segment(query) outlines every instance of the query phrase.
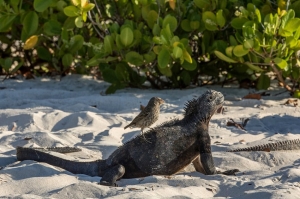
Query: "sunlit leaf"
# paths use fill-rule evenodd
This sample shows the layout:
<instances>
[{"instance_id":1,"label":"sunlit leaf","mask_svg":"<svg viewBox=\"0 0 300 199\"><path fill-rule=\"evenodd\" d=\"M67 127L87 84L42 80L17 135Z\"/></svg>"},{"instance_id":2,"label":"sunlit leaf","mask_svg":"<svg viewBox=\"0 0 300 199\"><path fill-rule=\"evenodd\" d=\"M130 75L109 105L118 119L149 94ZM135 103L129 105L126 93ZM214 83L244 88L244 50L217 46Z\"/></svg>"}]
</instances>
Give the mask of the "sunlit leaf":
<instances>
[{"instance_id":1,"label":"sunlit leaf","mask_svg":"<svg viewBox=\"0 0 300 199\"><path fill-rule=\"evenodd\" d=\"M249 51L248 49L244 49L243 45L238 45L236 46L235 46L233 50L233 54L238 57L241 57L247 54Z\"/></svg>"},{"instance_id":2,"label":"sunlit leaf","mask_svg":"<svg viewBox=\"0 0 300 199\"><path fill-rule=\"evenodd\" d=\"M23 47L24 50L28 50L34 48L37 43L38 39L38 36L36 35L34 35L32 36L26 40L26 41Z\"/></svg>"}]
</instances>

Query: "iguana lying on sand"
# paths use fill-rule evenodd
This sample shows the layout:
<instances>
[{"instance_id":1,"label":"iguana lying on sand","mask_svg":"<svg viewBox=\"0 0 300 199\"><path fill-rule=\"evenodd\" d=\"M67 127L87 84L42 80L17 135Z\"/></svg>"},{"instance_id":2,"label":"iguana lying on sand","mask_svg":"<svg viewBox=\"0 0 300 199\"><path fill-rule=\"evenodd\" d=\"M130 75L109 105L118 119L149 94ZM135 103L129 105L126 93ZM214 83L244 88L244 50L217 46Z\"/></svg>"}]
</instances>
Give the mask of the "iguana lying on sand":
<instances>
[{"instance_id":1,"label":"iguana lying on sand","mask_svg":"<svg viewBox=\"0 0 300 199\"><path fill-rule=\"evenodd\" d=\"M239 170L231 170L223 172L218 172L215 168L211 151L211 144L210 137L208 132L209 122L215 111L223 105L224 97L220 92L209 90L197 99L193 99L186 104L184 118L180 120L173 120L156 127L144 133L145 138L150 142L145 142L144 136L138 136L129 141L114 151L107 159L88 162L79 162L56 156L55 153L40 149L17 147L17 159L21 161L24 160L33 160L46 163L57 166L76 174L83 174L102 177L100 184L104 185L113 186L118 179L123 178L136 178L154 175L171 175L178 172L193 162L196 170L202 173L209 175L220 173L225 174L233 174Z\"/></svg>"}]
</instances>

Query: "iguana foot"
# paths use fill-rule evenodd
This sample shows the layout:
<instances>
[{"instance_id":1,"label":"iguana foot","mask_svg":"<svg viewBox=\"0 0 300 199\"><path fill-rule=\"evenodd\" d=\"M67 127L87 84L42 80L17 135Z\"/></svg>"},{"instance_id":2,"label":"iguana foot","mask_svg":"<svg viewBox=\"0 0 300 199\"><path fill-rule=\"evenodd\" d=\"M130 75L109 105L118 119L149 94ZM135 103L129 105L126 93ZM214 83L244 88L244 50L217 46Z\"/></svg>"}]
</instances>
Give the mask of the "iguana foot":
<instances>
[{"instance_id":1,"label":"iguana foot","mask_svg":"<svg viewBox=\"0 0 300 199\"><path fill-rule=\"evenodd\" d=\"M119 186L115 183L110 183L106 181L100 181L100 183L98 183L99 185L108 186L118 187Z\"/></svg>"},{"instance_id":2,"label":"iguana foot","mask_svg":"<svg viewBox=\"0 0 300 199\"><path fill-rule=\"evenodd\" d=\"M125 169L123 165L118 164L118 165L113 166L105 171L105 173L102 177L101 182L100 180L100 185L111 186L117 186L115 182L122 177L125 173Z\"/></svg>"},{"instance_id":3,"label":"iguana foot","mask_svg":"<svg viewBox=\"0 0 300 199\"><path fill-rule=\"evenodd\" d=\"M228 170L223 172L219 171L217 171L218 174L229 175L235 175L236 172L240 172L239 171L238 169L231 169L233 170Z\"/></svg>"}]
</instances>

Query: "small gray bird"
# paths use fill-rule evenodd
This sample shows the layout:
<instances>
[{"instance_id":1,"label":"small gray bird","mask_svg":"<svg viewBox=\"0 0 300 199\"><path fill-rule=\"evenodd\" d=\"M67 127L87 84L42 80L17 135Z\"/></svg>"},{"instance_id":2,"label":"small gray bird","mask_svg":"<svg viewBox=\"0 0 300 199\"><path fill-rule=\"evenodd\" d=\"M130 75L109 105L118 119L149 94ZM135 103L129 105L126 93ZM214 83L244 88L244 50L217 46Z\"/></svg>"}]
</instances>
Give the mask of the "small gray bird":
<instances>
[{"instance_id":1,"label":"small gray bird","mask_svg":"<svg viewBox=\"0 0 300 199\"><path fill-rule=\"evenodd\" d=\"M140 113L136 116L130 124L124 127L124 129L129 128L127 127L135 128L133 127L141 128L142 133L143 135L143 130L151 125L157 121L160 113L160 105L164 103L165 101L162 99L158 97L152 97L149 101L146 107L144 107Z\"/></svg>"}]
</instances>

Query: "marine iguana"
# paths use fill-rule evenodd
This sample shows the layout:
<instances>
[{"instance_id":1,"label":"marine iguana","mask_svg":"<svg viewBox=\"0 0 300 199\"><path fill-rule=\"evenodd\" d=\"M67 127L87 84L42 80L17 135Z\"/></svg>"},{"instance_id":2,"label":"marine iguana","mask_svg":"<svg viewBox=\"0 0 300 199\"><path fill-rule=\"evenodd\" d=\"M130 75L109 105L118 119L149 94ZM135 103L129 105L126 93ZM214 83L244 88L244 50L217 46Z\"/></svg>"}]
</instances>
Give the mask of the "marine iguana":
<instances>
[{"instance_id":1,"label":"marine iguana","mask_svg":"<svg viewBox=\"0 0 300 199\"><path fill-rule=\"evenodd\" d=\"M294 140L289 140L281 141L270 143L259 145L254 146L250 147L233 149L231 150L227 150L227 152L233 152L250 151L265 151L269 152L271 151L288 150L300 150L300 139L292 139Z\"/></svg>"},{"instance_id":2,"label":"marine iguana","mask_svg":"<svg viewBox=\"0 0 300 199\"><path fill-rule=\"evenodd\" d=\"M211 151L211 143L208 130L209 122L215 111L223 105L224 97L220 92L209 90L197 99L190 100L186 105L183 119L172 120L163 124L153 128L143 134L149 142L145 142L144 138L140 135L130 140L116 150L106 159L87 162L79 162L56 156L53 152L41 149L17 147L17 158L19 161L26 160L33 160L46 163L60 167L75 174L83 174L102 177L100 183L101 185L114 186L117 180L121 178L136 178L154 175L171 175L178 172L193 162L196 171L209 175L220 173L228 175L233 174L239 170L230 170L223 172L216 171Z\"/></svg>"}]
</instances>

